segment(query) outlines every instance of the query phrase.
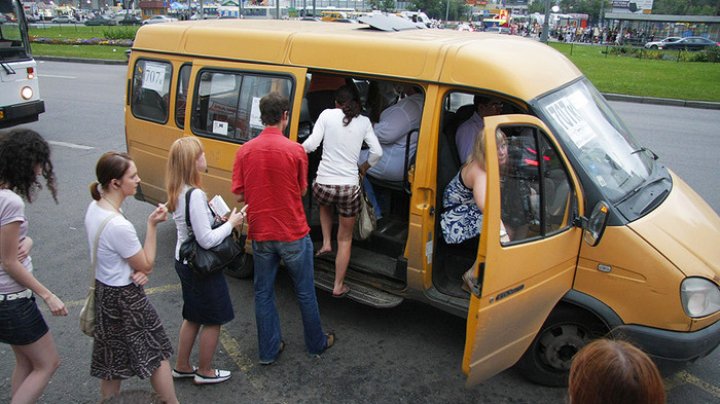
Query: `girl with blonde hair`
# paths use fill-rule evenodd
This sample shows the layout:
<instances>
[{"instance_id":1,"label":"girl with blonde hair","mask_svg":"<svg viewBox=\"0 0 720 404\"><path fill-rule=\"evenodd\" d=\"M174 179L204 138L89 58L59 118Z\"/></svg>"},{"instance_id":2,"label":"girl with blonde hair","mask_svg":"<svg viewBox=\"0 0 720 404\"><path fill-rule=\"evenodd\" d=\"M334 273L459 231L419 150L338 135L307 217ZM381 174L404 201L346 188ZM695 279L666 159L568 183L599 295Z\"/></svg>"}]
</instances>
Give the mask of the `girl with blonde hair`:
<instances>
[{"instance_id":1,"label":"girl with blonde hair","mask_svg":"<svg viewBox=\"0 0 720 404\"><path fill-rule=\"evenodd\" d=\"M180 261L179 254L180 247L188 238L191 230L201 248L209 249L216 246L232 233L233 228L239 226L244 218L244 214L233 209L224 224L213 229L212 224L220 218L215 218L208 205L208 200L201 183L201 172L207 171L207 163L201 142L196 137L183 137L175 141L170 148L166 174L168 195L167 208L172 213L177 229L177 241L175 251L175 268L181 282L183 299L182 315L183 319L178 338L178 350L175 367L172 371L174 379L192 378L195 384L216 384L227 380L232 376L230 371L212 368L212 360L218 343L221 326L235 318L225 277L222 271L205 277L198 277L186 263ZM198 367L192 366L190 362L190 353L199 333ZM190 202L189 212L192 229L188 229L186 222L186 200ZM188 200L185 194L191 192Z\"/></svg>"}]
</instances>

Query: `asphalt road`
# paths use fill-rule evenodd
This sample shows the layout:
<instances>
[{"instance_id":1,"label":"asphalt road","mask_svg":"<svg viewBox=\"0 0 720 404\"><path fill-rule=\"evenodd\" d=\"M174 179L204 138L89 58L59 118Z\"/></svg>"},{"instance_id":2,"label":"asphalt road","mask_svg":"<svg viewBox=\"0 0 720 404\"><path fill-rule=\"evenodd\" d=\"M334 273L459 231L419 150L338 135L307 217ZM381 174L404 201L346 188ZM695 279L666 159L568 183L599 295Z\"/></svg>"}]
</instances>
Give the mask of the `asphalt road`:
<instances>
[{"instance_id":1,"label":"asphalt road","mask_svg":"<svg viewBox=\"0 0 720 404\"><path fill-rule=\"evenodd\" d=\"M481 385L466 390L460 366L464 347L465 321L419 303L407 302L391 310L377 310L349 301L332 299L327 293L317 292L324 326L337 331L338 344L320 358L311 358L304 352L300 317L288 279L280 277L277 294L286 349L278 363L268 367L258 366L251 282L228 279L237 317L223 329L215 366L234 371L232 380L220 385L197 387L184 380L175 384L181 402L314 403L318 402L389 403L421 402L442 403L560 403L565 402L565 390L531 385L511 368ZM44 310L63 362L40 402L47 403L86 403L98 401L98 381L88 376L92 340L78 331L77 318L90 278L88 267L88 245L83 226L84 211L90 200L87 186L94 178L94 164L104 150L125 150L123 118L123 94L125 90L125 67L46 62L38 68L47 111L37 123L29 124L53 143L53 157L59 181L59 204L53 203L47 192L41 192L37 201L27 207L31 236L36 241L33 256L37 277L65 300L71 310L67 318L53 318ZM720 111L696 110L685 108L613 103L635 135L697 190L720 213L720 182L716 152L720 147ZM171 220L159 227L157 265L147 289L171 339L175 342L181 319L181 300L178 281L171 262L176 230ZM707 403L720 401L720 351L696 363L666 373L669 402ZM8 398L13 361L10 347L0 344L0 402ZM151 206L130 199L122 207L142 236ZM148 381L133 379L124 383L124 388L151 389Z\"/></svg>"}]
</instances>

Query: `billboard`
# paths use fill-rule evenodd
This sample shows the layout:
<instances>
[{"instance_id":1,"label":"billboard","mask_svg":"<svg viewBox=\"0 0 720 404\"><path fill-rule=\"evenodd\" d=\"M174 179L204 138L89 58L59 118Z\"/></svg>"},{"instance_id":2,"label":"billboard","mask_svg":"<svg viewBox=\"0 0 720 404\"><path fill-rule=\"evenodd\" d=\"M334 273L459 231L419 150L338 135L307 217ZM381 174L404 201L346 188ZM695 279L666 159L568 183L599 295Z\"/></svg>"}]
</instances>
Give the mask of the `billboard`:
<instances>
[{"instance_id":1,"label":"billboard","mask_svg":"<svg viewBox=\"0 0 720 404\"><path fill-rule=\"evenodd\" d=\"M613 13L637 13L650 14L652 10L653 2L655 0L611 0L612 10Z\"/></svg>"}]
</instances>

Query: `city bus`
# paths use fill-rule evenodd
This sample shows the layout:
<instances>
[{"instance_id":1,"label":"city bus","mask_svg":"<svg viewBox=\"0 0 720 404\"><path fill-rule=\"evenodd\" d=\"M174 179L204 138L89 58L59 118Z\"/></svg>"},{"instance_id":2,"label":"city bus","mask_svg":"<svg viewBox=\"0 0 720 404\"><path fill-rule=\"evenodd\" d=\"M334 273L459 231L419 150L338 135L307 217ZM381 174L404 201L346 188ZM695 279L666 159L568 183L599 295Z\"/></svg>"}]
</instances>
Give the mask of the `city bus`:
<instances>
[{"instance_id":1,"label":"city bus","mask_svg":"<svg viewBox=\"0 0 720 404\"><path fill-rule=\"evenodd\" d=\"M30 47L27 23L20 0L0 0L0 129L23 123L37 121L40 113L45 112L44 102L40 99L36 63L32 56Z\"/></svg>"},{"instance_id":2,"label":"city bus","mask_svg":"<svg viewBox=\"0 0 720 404\"><path fill-rule=\"evenodd\" d=\"M197 137L204 147L208 170L201 174L206 192L234 202L230 187L235 152L261 133L260 99L272 91L289 98L289 123L284 136L299 143L308 138L314 124L310 110L328 104L310 89L313 79L338 78L357 89L370 119L409 87L422 96L420 121L403 129L396 141L404 147L402 178L396 181L366 175L377 195L384 195L383 216L369 238L354 240L345 282L352 288L346 298L380 309L394 307L408 299L423 302L467 320L462 368L472 386L515 364L527 379L549 386L565 385L573 354L595 338L629 339L655 358L685 362L708 356L720 343L720 216L654 154L637 142L593 84L563 55L542 43L517 36L424 29L394 15L372 14L353 24L321 22L250 20L200 21L144 27L135 37L126 78L125 125L127 148L143 178L135 197L151 203L166 202L165 169L170 145L180 137ZM455 138L459 127L476 113L475 97L489 98L502 107L501 115L484 117L486 193L480 234L461 243L448 241L442 217L451 207L443 203L445 191L462 166ZM314 258L314 282L318 289L332 292L335 266L333 253ZM308 194L303 201L315 248L319 250L322 235L317 202ZM249 277L254 269L252 254L244 254L243 264L229 270L232 276ZM309 154L308 185L314 180L321 155ZM473 277L464 284L462 274L472 268ZM501 160L498 145L506 150Z\"/></svg>"}]
</instances>

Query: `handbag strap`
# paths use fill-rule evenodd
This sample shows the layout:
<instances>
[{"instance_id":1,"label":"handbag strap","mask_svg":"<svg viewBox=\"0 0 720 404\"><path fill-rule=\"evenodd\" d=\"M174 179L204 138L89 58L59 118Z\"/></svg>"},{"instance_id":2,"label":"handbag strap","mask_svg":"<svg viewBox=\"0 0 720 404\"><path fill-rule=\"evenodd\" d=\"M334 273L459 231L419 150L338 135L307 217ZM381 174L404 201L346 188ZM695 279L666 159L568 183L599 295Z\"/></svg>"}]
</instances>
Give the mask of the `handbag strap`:
<instances>
[{"instance_id":1,"label":"handbag strap","mask_svg":"<svg viewBox=\"0 0 720 404\"><path fill-rule=\"evenodd\" d=\"M100 236L109 221L119 215L116 213L112 213L105 218L99 227L94 240L93 249L93 253L91 259L91 265L90 269L91 275L91 280L90 287L93 287L95 279L95 273L97 261L97 252L99 241Z\"/></svg>"},{"instance_id":2,"label":"handbag strap","mask_svg":"<svg viewBox=\"0 0 720 404\"><path fill-rule=\"evenodd\" d=\"M192 187L186 192L185 197L185 204L186 202L185 210L185 221L188 231L188 236L190 237L194 236L194 234L192 228L190 216L190 211L189 209L191 196L192 192L197 188Z\"/></svg>"}]
</instances>

